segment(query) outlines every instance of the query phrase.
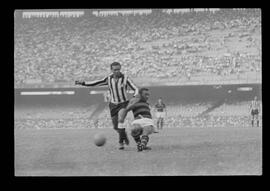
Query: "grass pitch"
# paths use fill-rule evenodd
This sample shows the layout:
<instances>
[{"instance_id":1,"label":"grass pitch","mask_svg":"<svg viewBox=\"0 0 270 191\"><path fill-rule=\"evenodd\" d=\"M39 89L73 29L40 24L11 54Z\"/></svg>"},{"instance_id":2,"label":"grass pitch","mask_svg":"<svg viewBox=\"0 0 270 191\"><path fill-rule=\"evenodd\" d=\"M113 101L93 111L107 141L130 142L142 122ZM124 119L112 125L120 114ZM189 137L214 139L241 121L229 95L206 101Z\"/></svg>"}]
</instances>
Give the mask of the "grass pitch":
<instances>
[{"instance_id":1,"label":"grass pitch","mask_svg":"<svg viewBox=\"0 0 270 191\"><path fill-rule=\"evenodd\" d=\"M246 127L232 128L220 128L173 128L160 130L160 133L150 135L149 145L153 149L149 151L137 152L135 143L129 133L130 145L126 147L124 151L118 150L118 134L111 128L101 129L15 129L14 139L15 141L15 176L147 176L216 175L262 175L262 128L250 128ZM102 147L95 146L93 140L95 134L103 132L107 138L106 145Z\"/></svg>"}]
</instances>

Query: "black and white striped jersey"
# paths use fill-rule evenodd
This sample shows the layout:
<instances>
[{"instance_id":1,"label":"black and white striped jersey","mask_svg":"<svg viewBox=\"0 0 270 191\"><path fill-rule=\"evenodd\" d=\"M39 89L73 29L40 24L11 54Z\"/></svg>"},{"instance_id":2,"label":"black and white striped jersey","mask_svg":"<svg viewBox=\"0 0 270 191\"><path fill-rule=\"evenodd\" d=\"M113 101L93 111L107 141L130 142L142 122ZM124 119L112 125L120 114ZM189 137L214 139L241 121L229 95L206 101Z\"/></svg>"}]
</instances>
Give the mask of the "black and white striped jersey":
<instances>
[{"instance_id":1,"label":"black and white striped jersey","mask_svg":"<svg viewBox=\"0 0 270 191\"><path fill-rule=\"evenodd\" d=\"M117 79L114 78L112 74L100 80L98 80L90 82L85 82L85 85L88 86L108 86L110 93L110 102L116 104L122 103L126 101L128 101L127 92L128 87L129 87L134 91L134 95L137 95L139 90L137 87L128 76L121 73L121 76Z\"/></svg>"},{"instance_id":2,"label":"black and white striped jersey","mask_svg":"<svg viewBox=\"0 0 270 191\"><path fill-rule=\"evenodd\" d=\"M260 109L260 105L258 101L256 100L252 100L250 106L251 109L253 110L258 109L259 110Z\"/></svg>"}]
</instances>

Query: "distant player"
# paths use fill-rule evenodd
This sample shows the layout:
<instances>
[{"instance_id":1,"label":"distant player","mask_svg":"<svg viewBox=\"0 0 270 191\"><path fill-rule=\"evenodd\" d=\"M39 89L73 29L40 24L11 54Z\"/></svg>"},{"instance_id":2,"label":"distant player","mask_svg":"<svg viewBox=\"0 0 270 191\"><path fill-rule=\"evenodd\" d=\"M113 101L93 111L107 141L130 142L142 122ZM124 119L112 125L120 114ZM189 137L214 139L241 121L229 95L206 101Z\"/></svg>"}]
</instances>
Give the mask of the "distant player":
<instances>
[{"instance_id":1,"label":"distant player","mask_svg":"<svg viewBox=\"0 0 270 191\"><path fill-rule=\"evenodd\" d=\"M157 129L163 129L165 114L166 110L166 106L163 102L161 97L160 99L159 97L158 102L155 106L156 111L157 123Z\"/></svg>"},{"instance_id":2,"label":"distant player","mask_svg":"<svg viewBox=\"0 0 270 191\"><path fill-rule=\"evenodd\" d=\"M109 75L100 80L94 81L93 82L75 81L76 86L77 85L88 86L107 86L109 90L109 96L104 98L106 102L106 98L109 98L109 106L113 127L118 133L119 135L119 149L122 150L124 149L124 142L127 146L129 144L129 140L125 130L125 128L118 129L118 113L120 109L125 108L128 104L129 100L128 102L127 91L129 86L134 92L134 96L138 95L138 90L137 86L133 83L129 77L120 72L121 68L121 64L117 62L113 62L110 66L111 68L112 74Z\"/></svg>"},{"instance_id":3,"label":"distant player","mask_svg":"<svg viewBox=\"0 0 270 191\"><path fill-rule=\"evenodd\" d=\"M150 110L149 104L147 101L149 97L150 93L149 94L149 89L145 88L141 88L139 91L139 96L130 100L129 104L125 109L121 109L119 112L119 129L122 123L123 125L124 120L127 115L128 112L132 110L134 116L134 120L132 124L131 134L137 144L137 149L138 151L149 150L152 148L146 146L149 141L149 135L153 133L156 133L154 126L154 124Z\"/></svg>"},{"instance_id":4,"label":"distant player","mask_svg":"<svg viewBox=\"0 0 270 191\"><path fill-rule=\"evenodd\" d=\"M258 101L257 100L257 95L256 97L255 95L254 100L252 100L250 106L252 119L251 123L252 121L252 127L254 127L254 122L256 119L257 123L257 127L259 127L259 115L260 105Z\"/></svg>"}]
</instances>

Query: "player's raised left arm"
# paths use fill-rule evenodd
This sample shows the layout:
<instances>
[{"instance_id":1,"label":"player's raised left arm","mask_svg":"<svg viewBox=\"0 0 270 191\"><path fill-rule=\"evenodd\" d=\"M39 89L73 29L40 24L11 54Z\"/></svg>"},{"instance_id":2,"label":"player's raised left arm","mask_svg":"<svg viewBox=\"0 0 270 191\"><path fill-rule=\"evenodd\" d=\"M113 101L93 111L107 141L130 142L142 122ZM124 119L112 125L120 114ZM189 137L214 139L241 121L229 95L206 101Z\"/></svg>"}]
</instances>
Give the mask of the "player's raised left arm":
<instances>
[{"instance_id":1,"label":"player's raised left arm","mask_svg":"<svg viewBox=\"0 0 270 191\"><path fill-rule=\"evenodd\" d=\"M103 79L89 82L90 81L86 81L85 84L87 86L103 86L108 85L108 77L104 77Z\"/></svg>"}]
</instances>

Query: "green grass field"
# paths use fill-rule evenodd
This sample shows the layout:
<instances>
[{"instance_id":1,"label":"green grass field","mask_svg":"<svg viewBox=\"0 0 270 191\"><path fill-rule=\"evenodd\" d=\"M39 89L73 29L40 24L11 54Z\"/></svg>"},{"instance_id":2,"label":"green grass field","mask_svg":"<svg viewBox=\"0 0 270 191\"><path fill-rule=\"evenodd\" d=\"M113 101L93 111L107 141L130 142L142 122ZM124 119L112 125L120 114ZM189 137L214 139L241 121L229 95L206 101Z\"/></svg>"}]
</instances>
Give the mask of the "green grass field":
<instances>
[{"instance_id":1,"label":"green grass field","mask_svg":"<svg viewBox=\"0 0 270 191\"><path fill-rule=\"evenodd\" d=\"M117 135L115 131L109 128L101 129L15 129L14 139L15 141L15 176L149 176L200 175L262 175L262 128L250 128L246 127L232 128L181 128L175 128L163 129L160 133L151 135L149 145L153 149L150 151L137 152L135 143L130 135L130 144L124 151L118 150ZM93 138L96 133L104 133L107 138L107 142L105 146L101 147L94 146Z\"/></svg>"}]
</instances>

